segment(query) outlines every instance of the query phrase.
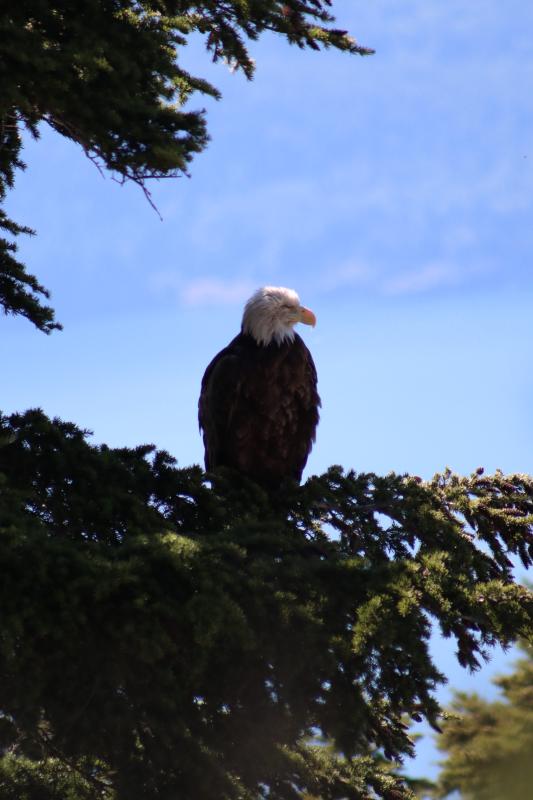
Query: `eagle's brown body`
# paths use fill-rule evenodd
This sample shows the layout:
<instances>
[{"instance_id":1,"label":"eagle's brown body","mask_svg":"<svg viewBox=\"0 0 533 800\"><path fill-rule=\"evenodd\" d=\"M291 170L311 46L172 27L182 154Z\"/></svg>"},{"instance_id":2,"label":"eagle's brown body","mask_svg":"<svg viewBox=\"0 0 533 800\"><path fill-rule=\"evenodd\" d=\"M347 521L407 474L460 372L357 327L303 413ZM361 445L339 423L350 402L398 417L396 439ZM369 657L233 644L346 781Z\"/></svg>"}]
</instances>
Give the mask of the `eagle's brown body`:
<instances>
[{"instance_id":1,"label":"eagle's brown body","mask_svg":"<svg viewBox=\"0 0 533 800\"><path fill-rule=\"evenodd\" d=\"M199 424L203 431L206 470L212 470L222 465L234 468L266 487L276 488L289 478L299 482L314 440L319 414L320 399L317 390L317 374L311 354L300 337L296 333L293 339L261 345L249 334L242 332L210 362L203 377L199 405Z\"/></svg>"}]
</instances>

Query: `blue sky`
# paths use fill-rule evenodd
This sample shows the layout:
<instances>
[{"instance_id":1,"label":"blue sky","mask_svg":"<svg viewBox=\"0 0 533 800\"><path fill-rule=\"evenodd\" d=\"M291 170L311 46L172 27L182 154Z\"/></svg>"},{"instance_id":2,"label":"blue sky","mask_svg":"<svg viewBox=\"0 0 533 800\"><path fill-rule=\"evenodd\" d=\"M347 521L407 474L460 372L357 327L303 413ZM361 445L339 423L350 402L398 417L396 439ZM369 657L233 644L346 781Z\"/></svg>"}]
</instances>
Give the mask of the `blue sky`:
<instances>
[{"instance_id":1,"label":"blue sky","mask_svg":"<svg viewBox=\"0 0 533 800\"><path fill-rule=\"evenodd\" d=\"M301 331L316 359L323 405L322 422L306 474L321 471L334 462L363 471L407 471L426 477L448 465L461 473L477 468L531 472L533 445L532 401L533 213L533 8L521 1L340 0L336 5L338 24L378 51L371 59L301 52L270 35L251 47L258 71L252 84L222 64L212 65L197 40L182 53L183 66L215 82L224 95L220 102L194 97L189 107L206 107L212 142L191 166L191 177L151 186L162 223L137 188L102 178L78 148L43 128L41 141L27 143L23 154L29 169L19 176L7 207L14 219L37 229L38 237L21 242L21 256L49 289L64 331L45 337L21 319L1 320L2 401L5 412L37 406L94 431L94 440L116 446L152 442L171 451L182 465L201 462L203 454L195 417L201 375L210 359L238 330L243 302L255 288L266 283L293 286L319 319L316 329ZM437 658L455 686L488 691L490 676L506 664L500 655L475 678L456 667L450 642L436 642ZM428 773L436 754L426 742L413 770Z\"/></svg>"}]
</instances>

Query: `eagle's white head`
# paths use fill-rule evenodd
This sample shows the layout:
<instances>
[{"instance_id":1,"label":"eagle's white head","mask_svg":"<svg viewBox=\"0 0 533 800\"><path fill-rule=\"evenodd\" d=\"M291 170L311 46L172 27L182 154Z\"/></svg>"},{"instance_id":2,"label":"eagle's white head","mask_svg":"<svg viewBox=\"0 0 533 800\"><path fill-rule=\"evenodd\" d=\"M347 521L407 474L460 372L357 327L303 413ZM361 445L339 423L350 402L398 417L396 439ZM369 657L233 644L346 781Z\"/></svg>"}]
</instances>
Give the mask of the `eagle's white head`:
<instances>
[{"instance_id":1,"label":"eagle's white head","mask_svg":"<svg viewBox=\"0 0 533 800\"><path fill-rule=\"evenodd\" d=\"M297 293L292 289L281 287L266 286L256 291L246 304L243 315L242 324L242 332L251 335L259 345L265 346L275 341L279 344L286 340L290 341L294 340L294 325L299 322L314 326L317 321L312 311L302 306Z\"/></svg>"}]
</instances>

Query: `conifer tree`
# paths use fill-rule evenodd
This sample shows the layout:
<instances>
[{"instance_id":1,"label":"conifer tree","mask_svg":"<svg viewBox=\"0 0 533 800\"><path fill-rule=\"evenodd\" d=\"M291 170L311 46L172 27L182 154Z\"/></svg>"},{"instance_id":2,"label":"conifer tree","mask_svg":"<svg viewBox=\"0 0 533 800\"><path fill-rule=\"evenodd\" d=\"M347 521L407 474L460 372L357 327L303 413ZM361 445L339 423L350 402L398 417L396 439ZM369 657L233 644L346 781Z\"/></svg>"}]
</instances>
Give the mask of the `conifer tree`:
<instances>
[{"instance_id":1,"label":"conifer tree","mask_svg":"<svg viewBox=\"0 0 533 800\"><path fill-rule=\"evenodd\" d=\"M531 795L533 779L533 649L525 647L525 657L518 661L513 672L494 681L501 691L502 699L490 703L476 694L458 692L450 709L450 718L445 722L438 746L447 753L434 797L445 798L459 790L462 800L524 800Z\"/></svg>"},{"instance_id":2,"label":"conifer tree","mask_svg":"<svg viewBox=\"0 0 533 800\"><path fill-rule=\"evenodd\" d=\"M20 156L22 128L37 136L40 121L77 143L98 166L112 171L120 181L132 180L142 187L149 198L148 180L185 174L193 156L205 148L208 138L203 112L188 108L187 102L193 93L219 97L217 89L202 78L193 76L180 66L178 54L191 34L200 34L213 60L224 59L251 79L255 66L247 48L247 40L256 40L264 31L275 31L300 48L332 48L363 55L373 51L359 46L347 32L334 28L330 10L333 0L203 0L195 3L190 0L114 0L92 0L75 5L65 0L4 0L0 13L0 205L13 184L16 170L24 166ZM59 327L52 309L41 302L49 293L16 257L15 236L33 231L15 222L0 207L0 305L6 313L23 314L45 333Z\"/></svg>"},{"instance_id":3,"label":"conifer tree","mask_svg":"<svg viewBox=\"0 0 533 800\"><path fill-rule=\"evenodd\" d=\"M410 719L426 719L438 729L441 713L433 691L445 679L428 651L433 626L454 642L461 664L476 669L493 645L532 635L533 594L513 580L511 554L529 566L532 556L533 479L525 475L459 477L447 471L427 483L408 476L357 474L336 468L273 497L227 471L208 477L198 468L178 469L170 455L147 446L120 450L93 446L74 424L48 420L39 410L2 418L0 433L0 540L2 629L0 639L0 797L27 800L259 800L345 800L406 800L413 794L392 767L414 751L406 729Z\"/></svg>"}]
</instances>

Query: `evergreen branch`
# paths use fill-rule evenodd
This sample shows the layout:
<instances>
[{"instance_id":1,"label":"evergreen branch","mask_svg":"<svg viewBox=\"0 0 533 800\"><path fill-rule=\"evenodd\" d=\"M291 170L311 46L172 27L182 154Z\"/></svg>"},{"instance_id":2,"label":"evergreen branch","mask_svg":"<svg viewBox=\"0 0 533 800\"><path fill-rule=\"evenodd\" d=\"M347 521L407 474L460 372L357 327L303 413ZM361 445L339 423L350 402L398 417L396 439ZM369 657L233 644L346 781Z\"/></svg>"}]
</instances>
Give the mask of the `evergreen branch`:
<instances>
[{"instance_id":1,"label":"evergreen branch","mask_svg":"<svg viewBox=\"0 0 533 800\"><path fill-rule=\"evenodd\" d=\"M116 182L132 181L140 187L152 208L160 215L146 182L186 175L192 158L206 148L208 141L204 111L184 111L185 105L196 92L218 99L221 94L209 82L182 69L178 63L179 52L192 34L201 34L214 61L222 59L251 79L256 65L248 50L248 42L256 41L264 31L274 31L299 47L315 49L332 47L342 51L364 55L373 51L359 46L346 32L330 26L334 21L329 0L245 0L205 0L195 3L167 0L148 2L89 3L77 15L67 13L62 2L20 4L10 0L0 23L0 200L13 185L15 171L24 167L20 159L20 128L25 127L37 138L39 122L46 121L56 132L78 143L100 172L108 169ZM2 268L6 277L0 288L0 303L7 313L22 314L47 333L58 328L51 309L40 302L48 293L12 256L15 244L2 242ZM13 236L30 231L3 216L0 225Z\"/></svg>"},{"instance_id":2,"label":"evergreen branch","mask_svg":"<svg viewBox=\"0 0 533 800\"><path fill-rule=\"evenodd\" d=\"M23 733L22 741L7 723L3 742L19 744L14 759L35 758L24 743L44 729L53 755L75 765L100 763L104 775L112 775L116 800L133 797L141 785L145 800L167 795L256 800L267 786L270 800L303 799L308 793L333 799L408 798L408 789L393 770L414 749L404 722L425 719L438 731L442 713L433 692L446 679L433 660L428 645L434 625L454 640L460 663L474 669L496 643L506 646L517 637L532 637L533 594L515 581L509 557L531 558L533 479L524 475L456 476L448 470L427 482L407 476L359 474L334 467L300 487L287 487L274 498L227 469L207 476L198 468L178 469L172 457L149 446L120 450L91 446L78 428L33 411L0 420L0 558L3 564L0 706ZM311 740L319 733L336 754L319 765ZM98 690L86 695L98 676Z\"/></svg>"}]
</instances>

